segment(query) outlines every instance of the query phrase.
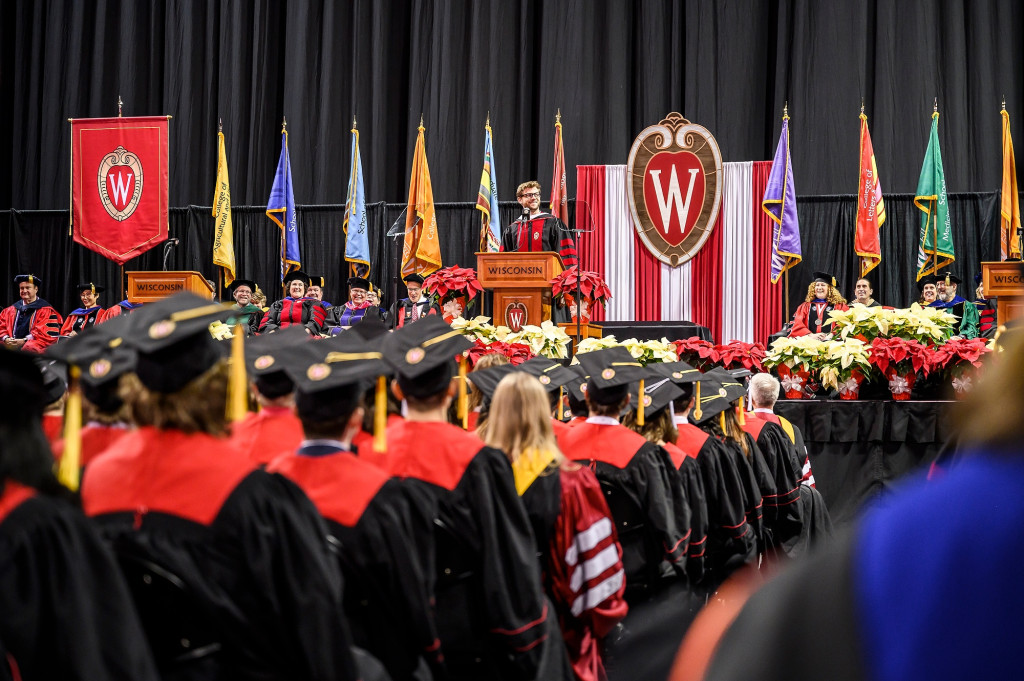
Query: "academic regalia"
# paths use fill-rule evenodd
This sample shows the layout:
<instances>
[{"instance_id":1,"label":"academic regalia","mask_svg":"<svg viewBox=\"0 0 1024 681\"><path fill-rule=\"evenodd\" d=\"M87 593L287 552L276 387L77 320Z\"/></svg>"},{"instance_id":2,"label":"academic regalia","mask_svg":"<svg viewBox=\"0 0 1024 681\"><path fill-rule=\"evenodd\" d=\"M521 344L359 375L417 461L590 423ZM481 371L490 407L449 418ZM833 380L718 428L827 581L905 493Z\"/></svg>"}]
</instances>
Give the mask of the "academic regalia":
<instances>
[{"instance_id":1,"label":"academic regalia","mask_svg":"<svg viewBox=\"0 0 1024 681\"><path fill-rule=\"evenodd\" d=\"M64 417L62 412L51 412L43 414L42 421L42 426L45 435L52 448L62 439L64 427Z\"/></svg>"},{"instance_id":2,"label":"academic regalia","mask_svg":"<svg viewBox=\"0 0 1024 681\"><path fill-rule=\"evenodd\" d=\"M225 677L260 679L356 679L347 626L341 613L341 579L324 539L327 533L317 510L296 485L280 476L254 470L252 462L226 439L145 427L126 435L87 469L82 486L83 507L117 553L139 553L182 580L198 605L194 616L208 625L223 648L211 660Z\"/></svg>"},{"instance_id":3,"label":"academic regalia","mask_svg":"<svg viewBox=\"0 0 1024 681\"><path fill-rule=\"evenodd\" d=\"M112 318L122 315L127 315L143 307L144 303L134 303L127 300L124 300L119 303L101 312L96 323L101 324Z\"/></svg>"},{"instance_id":4,"label":"academic regalia","mask_svg":"<svg viewBox=\"0 0 1024 681\"><path fill-rule=\"evenodd\" d=\"M565 226L557 217L545 212L534 215L527 221L518 220L505 229L502 239L501 251L510 252L531 252L546 251L558 253L566 269L578 264L578 257L572 231Z\"/></svg>"},{"instance_id":5,"label":"academic regalia","mask_svg":"<svg viewBox=\"0 0 1024 681\"><path fill-rule=\"evenodd\" d=\"M343 305L335 306L329 310L323 328L332 335L336 335L346 328L359 324L364 318L375 317L379 320L382 316L382 310L378 307L367 304L361 307L357 307L348 302Z\"/></svg>"},{"instance_id":6,"label":"academic regalia","mask_svg":"<svg viewBox=\"0 0 1024 681\"><path fill-rule=\"evenodd\" d=\"M266 406L255 412L250 413L242 420L232 425L231 442L256 465L264 465L281 454L295 450L304 439L301 423L290 407Z\"/></svg>"},{"instance_id":7,"label":"academic regalia","mask_svg":"<svg viewBox=\"0 0 1024 681\"><path fill-rule=\"evenodd\" d=\"M93 326L98 323L99 317L103 310L99 305L88 308L78 308L71 312L65 319L60 331L60 336L69 336L72 332L79 333L86 328Z\"/></svg>"},{"instance_id":8,"label":"academic regalia","mask_svg":"<svg viewBox=\"0 0 1024 681\"><path fill-rule=\"evenodd\" d=\"M816 299L811 301L805 301L799 305L794 315L792 329L789 335L793 337L821 333L831 333L832 325L824 322L833 310L848 310L847 306L843 304L833 305L826 300Z\"/></svg>"},{"instance_id":9,"label":"academic regalia","mask_svg":"<svg viewBox=\"0 0 1024 681\"><path fill-rule=\"evenodd\" d=\"M85 468L99 455L111 447L119 440L130 432L127 426L123 425L117 426L112 426L96 423L89 423L84 426L80 432L81 443L80 458L80 465ZM59 461L62 457L66 442L61 438L53 447L55 459Z\"/></svg>"},{"instance_id":10,"label":"academic regalia","mask_svg":"<svg viewBox=\"0 0 1024 681\"><path fill-rule=\"evenodd\" d=\"M803 438L802 431L788 420L767 409L756 409L746 415L749 417L758 418L781 426L795 447L798 462L802 462L800 482L815 487L815 482L805 442Z\"/></svg>"},{"instance_id":11,"label":"academic regalia","mask_svg":"<svg viewBox=\"0 0 1024 681\"><path fill-rule=\"evenodd\" d=\"M302 325L314 336L321 335L326 315L326 311L318 300L310 298L304 298L298 299L287 297L272 303L259 324L259 333L268 333L283 329L294 324Z\"/></svg>"},{"instance_id":12,"label":"academic regalia","mask_svg":"<svg viewBox=\"0 0 1024 681\"><path fill-rule=\"evenodd\" d=\"M0 482L0 638L0 678L55 679L74 681L155 681L159 679L130 596L114 559L81 512L62 501L39 493L10 479Z\"/></svg>"},{"instance_id":13,"label":"academic regalia","mask_svg":"<svg viewBox=\"0 0 1024 681\"><path fill-rule=\"evenodd\" d=\"M542 458L521 457L513 465L515 479L532 526L546 590L555 608L562 635L576 678L585 681L597 681L605 678L602 656L601 641L625 615L628 609L624 599L625 575L615 528L600 485L591 470L574 464L553 468ZM591 567L582 580L573 575L585 564Z\"/></svg>"},{"instance_id":14,"label":"academic regalia","mask_svg":"<svg viewBox=\"0 0 1024 681\"><path fill-rule=\"evenodd\" d=\"M60 314L47 302L41 298L37 298L34 302L27 304L20 300L0 312L0 342L10 337L27 340L21 349L28 352L41 353L59 337L62 321Z\"/></svg>"},{"instance_id":15,"label":"academic regalia","mask_svg":"<svg viewBox=\"0 0 1024 681\"><path fill-rule=\"evenodd\" d=\"M672 443L667 442L662 445L679 472L682 485L690 510L690 536L687 557L687 571L690 582L696 585L705 581L708 552L709 519L703 479L695 459L689 456Z\"/></svg>"},{"instance_id":16,"label":"academic regalia","mask_svg":"<svg viewBox=\"0 0 1024 681\"><path fill-rule=\"evenodd\" d=\"M951 301L935 300L928 306L944 310L956 316L958 321L953 327L953 335L958 335L969 339L978 337L979 315L978 308L973 304L957 294Z\"/></svg>"},{"instance_id":17,"label":"academic regalia","mask_svg":"<svg viewBox=\"0 0 1024 681\"><path fill-rule=\"evenodd\" d=\"M679 433L675 445L696 463L702 477L709 523L705 585L712 591L740 566L755 563L757 555L757 540L754 529L747 522L748 513L756 516L760 511L761 499L756 484L744 486L744 479L735 462L724 449L721 442L692 424L682 423L676 425ZM750 498L752 492L756 492L756 499Z\"/></svg>"},{"instance_id":18,"label":"academic regalia","mask_svg":"<svg viewBox=\"0 0 1024 681\"><path fill-rule=\"evenodd\" d=\"M775 496L764 496L765 509L769 521L767 525L775 545L779 546L800 535L802 523L801 506L799 502L800 494L800 479L802 475L802 461L798 460L798 456L793 443L779 425L760 419L745 419L742 429L753 438L771 473L775 489Z\"/></svg>"},{"instance_id":19,"label":"academic regalia","mask_svg":"<svg viewBox=\"0 0 1024 681\"><path fill-rule=\"evenodd\" d=\"M366 650L383 663L394 681L412 679L421 657L434 669L441 669L441 650L421 564L410 535L412 523L400 481L392 480L384 471L334 444L309 444L272 461L267 471L283 474L304 489L325 519L331 536L338 542L337 555L345 581L344 607L357 646Z\"/></svg>"},{"instance_id":20,"label":"academic regalia","mask_svg":"<svg viewBox=\"0 0 1024 681\"><path fill-rule=\"evenodd\" d=\"M977 310L979 316L978 329L978 335L981 337L989 337L996 327L997 317L997 300L993 298L991 299L979 299L973 303Z\"/></svg>"},{"instance_id":21,"label":"academic regalia","mask_svg":"<svg viewBox=\"0 0 1024 681\"><path fill-rule=\"evenodd\" d=\"M425 297L414 303L407 298L402 299L393 303L387 315L387 321L392 328L401 328L406 324L414 320L414 308L416 309L415 316L417 320L425 316L441 314L441 309L436 303L432 303L428 298Z\"/></svg>"},{"instance_id":22,"label":"academic regalia","mask_svg":"<svg viewBox=\"0 0 1024 681\"><path fill-rule=\"evenodd\" d=\"M265 313L261 308L254 304L250 303L240 307L237 303L229 308L237 315L225 321L227 325L233 327L237 324L242 324L246 331L246 335L253 335L258 333L260 324Z\"/></svg>"}]
</instances>

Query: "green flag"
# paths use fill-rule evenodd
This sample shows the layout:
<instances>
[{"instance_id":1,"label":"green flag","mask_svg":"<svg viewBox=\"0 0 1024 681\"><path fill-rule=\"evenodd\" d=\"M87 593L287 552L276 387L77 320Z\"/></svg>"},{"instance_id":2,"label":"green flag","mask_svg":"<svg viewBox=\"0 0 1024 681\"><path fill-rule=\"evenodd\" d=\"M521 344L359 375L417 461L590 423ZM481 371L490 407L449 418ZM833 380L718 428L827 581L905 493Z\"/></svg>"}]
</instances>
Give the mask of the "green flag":
<instances>
[{"instance_id":1,"label":"green flag","mask_svg":"<svg viewBox=\"0 0 1024 681\"><path fill-rule=\"evenodd\" d=\"M939 115L937 111L933 115L929 141L914 201L915 206L922 211L919 248L917 263L917 279L933 273L955 261L955 253L952 237L945 181L938 136L938 121Z\"/></svg>"}]
</instances>

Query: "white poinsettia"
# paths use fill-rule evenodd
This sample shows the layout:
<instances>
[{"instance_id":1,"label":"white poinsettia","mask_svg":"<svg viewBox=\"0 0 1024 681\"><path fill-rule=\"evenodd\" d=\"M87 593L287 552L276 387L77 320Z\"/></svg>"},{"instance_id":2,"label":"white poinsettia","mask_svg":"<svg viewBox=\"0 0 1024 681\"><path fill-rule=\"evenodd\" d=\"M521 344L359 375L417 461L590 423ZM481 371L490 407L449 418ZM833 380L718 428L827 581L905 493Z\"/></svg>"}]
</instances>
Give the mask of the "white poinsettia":
<instances>
[{"instance_id":1,"label":"white poinsettia","mask_svg":"<svg viewBox=\"0 0 1024 681\"><path fill-rule=\"evenodd\" d=\"M502 340L508 343L517 343L528 345L534 354L544 356L550 359L560 359L568 356L568 349L571 339L564 330L548 320L543 322L540 326L532 325L525 325L519 332L511 333L507 328L503 327L507 333Z\"/></svg>"},{"instance_id":2,"label":"white poinsettia","mask_svg":"<svg viewBox=\"0 0 1024 681\"><path fill-rule=\"evenodd\" d=\"M804 336L779 338L774 341L766 354L763 362L766 367L774 367L784 364L791 369L795 368L799 365L805 369L810 369L819 356L824 351L826 341L820 341L813 334Z\"/></svg>"},{"instance_id":3,"label":"white poinsettia","mask_svg":"<svg viewBox=\"0 0 1024 681\"><path fill-rule=\"evenodd\" d=\"M580 341L577 350L577 354L582 354L586 353L618 346L620 344L616 339L614 335L609 335L599 338L586 338Z\"/></svg>"},{"instance_id":4,"label":"white poinsettia","mask_svg":"<svg viewBox=\"0 0 1024 681\"><path fill-rule=\"evenodd\" d=\"M851 379L853 371L858 371L862 374L867 375L871 369L869 353L869 345L856 338L849 338L842 341L825 341L823 351L818 358L817 365L822 385L838 390Z\"/></svg>"}]
</instances>

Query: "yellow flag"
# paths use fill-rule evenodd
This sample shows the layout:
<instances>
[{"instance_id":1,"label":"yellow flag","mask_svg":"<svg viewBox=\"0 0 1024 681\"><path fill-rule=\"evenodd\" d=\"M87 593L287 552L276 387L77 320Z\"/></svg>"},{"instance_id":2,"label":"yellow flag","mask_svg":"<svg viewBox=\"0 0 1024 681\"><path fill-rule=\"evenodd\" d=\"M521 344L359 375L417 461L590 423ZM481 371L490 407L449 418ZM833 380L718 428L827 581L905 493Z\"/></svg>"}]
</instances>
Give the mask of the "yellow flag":
<instances>
[{"instance_id":1,"label":"yellow flag","mask_svg":"<svg viewBox=\"0 0 1024 681\"><path fill-rule=\"evenodd\" d=\"M233 242L233 230L231 212L231 203L228 170L226 155L225 138L222 132L218 132L219 143L217 176L212 214L215 219L215 224L213 254L213 263L224 268L224 286L228 286L235 280L235 258Z\"/></svg>"},{"instance_id":2,"label":"yellow flag","mask_svg":"<svg viewBox=\"0 0 1024 681\"><path fill-rule=\"evenodd\" d=\"M427 275L441 268L441 257L430 175L425 151L424 130L421 119L415 148L408 199L402 265L403 276L413 273Z\"/></svg>"},{"instance_id":3,"label":"yellow flag","mask_svg":"<svg viewBox=\"0 0 1024 681\"><path fill-rule=\"evenodd\" d=\"M1001 114L1003 120L1002 129L1002 160L1003 164L1001 198L1001 251L1002 259L1021 257L1020 244L1018 237L1018 231L1021 227L1020 207L1014 155L1008 113L1003 107Z\"/></svg>"}]
</instances>

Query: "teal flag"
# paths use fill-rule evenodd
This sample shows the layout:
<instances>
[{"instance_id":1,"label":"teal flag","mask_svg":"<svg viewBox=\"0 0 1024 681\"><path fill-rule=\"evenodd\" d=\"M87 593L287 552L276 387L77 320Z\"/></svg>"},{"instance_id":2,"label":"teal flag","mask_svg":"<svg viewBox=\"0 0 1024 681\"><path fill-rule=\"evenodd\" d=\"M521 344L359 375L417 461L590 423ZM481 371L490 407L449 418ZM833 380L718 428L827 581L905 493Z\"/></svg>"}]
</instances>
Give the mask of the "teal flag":
<instances>
[{"instance_id":1,"label":"teal flag","mask_svg":"<svg viewBox=\"0 0 1024 681\"><path fill-rule=\"evenodd\" d=\"M357 129L353 126L352 131L352 146L349 182L346 201L346 208L343 227L346 234L345 260L349 262L352 274L365 277L370 273L370 255L367 230L367 219L364 184L359 147L359 138Z\"/></svg>"},{"instance_id":2,"label":"teal flag","mask_svg":"<svg viewBox=\"0 0 1024 681\"><path fill-rule=\"evenodd\" d=\"M925 276L936 272L955 261L955 254L948 206L946 186L938 136L938 121L939 115L937 111L933 115L929 141L914 201L915 206L922 211L917 266L917 281Z\"/></svg>"}]
</instances>

